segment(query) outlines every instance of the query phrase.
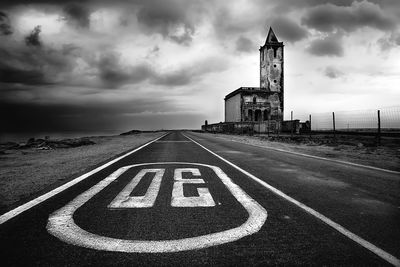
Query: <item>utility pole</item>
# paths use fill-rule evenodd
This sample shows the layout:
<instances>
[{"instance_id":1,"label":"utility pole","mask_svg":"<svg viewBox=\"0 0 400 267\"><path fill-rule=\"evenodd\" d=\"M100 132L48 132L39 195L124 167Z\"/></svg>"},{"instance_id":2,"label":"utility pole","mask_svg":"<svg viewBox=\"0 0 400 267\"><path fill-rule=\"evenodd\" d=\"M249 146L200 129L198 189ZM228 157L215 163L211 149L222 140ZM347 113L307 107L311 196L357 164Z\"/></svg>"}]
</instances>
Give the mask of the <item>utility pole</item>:
<instances>
[{"instance_id":1,"label":"utility pole","mask_svg":"<svg viewBox=\"0 0 400 267\"><path fill-rule=\"evenodd\" d=\"M377 144L380 145L381 141L381 123L380 114L380 110L377 111L378 122L378 126L377 139Z\"/></svg>"},{"instance_id":2,"label":"utility pole","mask_svg":"<svg viewBox=\"0 0 400 267\"><path fill-rule=\"evenodd\" d=\"M332 112L333 122L333 131L335 142L336 140L336 133L335 130L336 132L335 121L335 114L336 113Z\"/></svg>"}]
</instances>

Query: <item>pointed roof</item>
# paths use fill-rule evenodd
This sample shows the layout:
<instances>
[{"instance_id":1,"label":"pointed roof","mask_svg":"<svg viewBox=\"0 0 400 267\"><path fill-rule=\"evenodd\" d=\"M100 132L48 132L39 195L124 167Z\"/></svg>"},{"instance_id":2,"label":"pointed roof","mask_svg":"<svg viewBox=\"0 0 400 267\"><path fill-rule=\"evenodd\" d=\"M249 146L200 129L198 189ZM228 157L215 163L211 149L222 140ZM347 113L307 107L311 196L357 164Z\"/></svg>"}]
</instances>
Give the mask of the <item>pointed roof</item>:
<instances>
[{"instance_id":1,"label":"pointed roof","mask_svg":"<svg viewBox=\"0 0 400 267\"><path fill-rule=\"evenodd\" d=\"M265 44L270 43L275 43L279 42L271 26L269 29L269 30L266 40Z\"/></svg>"}]
</instances>

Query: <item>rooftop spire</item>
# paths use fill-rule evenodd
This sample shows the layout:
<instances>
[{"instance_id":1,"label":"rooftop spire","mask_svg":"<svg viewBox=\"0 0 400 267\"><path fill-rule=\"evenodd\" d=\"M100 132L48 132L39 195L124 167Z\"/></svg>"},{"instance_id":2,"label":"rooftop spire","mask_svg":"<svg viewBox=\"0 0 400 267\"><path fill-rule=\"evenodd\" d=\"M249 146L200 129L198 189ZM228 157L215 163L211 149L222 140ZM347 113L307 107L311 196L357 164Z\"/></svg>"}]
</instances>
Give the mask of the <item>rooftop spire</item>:
<instances>
[{"instance_id":1,"label":"rooftop spire","mask_svg":"<svg viewBox=\"0 0 400 267\"><path fill-rule=\"evenodd\" d=\"M279 42L273 30L272 31L272 27L270 27L269 30L266 40L265 44L266 43L268 43Z\"/></svg>"}]
</instances>

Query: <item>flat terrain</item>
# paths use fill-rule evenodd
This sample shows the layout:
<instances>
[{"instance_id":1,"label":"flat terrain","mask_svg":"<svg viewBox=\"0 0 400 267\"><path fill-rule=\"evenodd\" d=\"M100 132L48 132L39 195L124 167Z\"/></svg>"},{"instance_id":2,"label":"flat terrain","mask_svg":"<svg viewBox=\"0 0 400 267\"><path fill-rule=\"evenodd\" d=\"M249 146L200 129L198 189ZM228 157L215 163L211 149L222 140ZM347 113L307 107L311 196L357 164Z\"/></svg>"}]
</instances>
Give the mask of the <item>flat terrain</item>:
<instances>
[{"instance_id":1,"label":"flat terrain","mask_svg":"<svg viewBox=\"0 0 400 267\"><path fill-rule=\"evenodd\" d=\"M18 215L4 215L0 217L0 257L6 266L21 265L50 266L112 265L116 266L137 265L316 265L336 266L341 265L373 266L400 265L399 226L400 218L399 202L400 178L399 174L297 155L227 140L208 134L172 132L162 138L90 175L78 183L59 192L46 200L40 201Z\"/></svg>"},{"instance_id":2,"label":"flat terrain","mask_svg":"<svg viewBox=\"0 0 400 267\"><path fill-rule=\"evenodd\" d=\"M89 137L96 143L92 145L61 149L41 150L32 148L20 149L13 149L5 150L0 156L0 212L2 213L14 206L26 200L49 190L69 180L103 162L124 152L147 142L162 134L163 133L142 133L133 135L117 136Z\"/></svg>"},{"instance_id":3,"label":"flat terrain","mask_svg":"<svg viewBox=\"0 0 400 267\"><path fill-rule=\"evenodd\" d=\"M355 163L373 166L396 171L400 171L400 138L388 137L383 137L381 145L377 146L375 142L375 138L372 136L338 135L335 142L332 135L313 135L310 139L309 135L295 136L292 138L288 135L276 137L278 136L256 135L252 136L246 135L239 135L219 134L203 133L213 135L217 138L266 148L282 150L329 158L331 159L347 161Z\"/></svg>"}]
</instances>

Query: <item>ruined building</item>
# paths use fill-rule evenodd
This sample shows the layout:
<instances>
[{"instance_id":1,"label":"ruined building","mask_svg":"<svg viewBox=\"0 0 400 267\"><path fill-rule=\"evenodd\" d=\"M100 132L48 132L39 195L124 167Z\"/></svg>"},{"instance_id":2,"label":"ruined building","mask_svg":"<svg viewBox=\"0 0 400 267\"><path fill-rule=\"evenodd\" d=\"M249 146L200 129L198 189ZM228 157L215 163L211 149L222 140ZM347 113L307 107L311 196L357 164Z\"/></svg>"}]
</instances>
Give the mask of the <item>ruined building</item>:
<instances>
[{"instance_id":1,"label":"ruined building","mask_svg":"<svg viewBox=\"0 0 400 267\"><path fill-rule=\"evenodd\" d=\"M284 85L283 66L284 62L283 58L283 42L279 42L271 27L264 45L260 47L260 87L241 87L225 96L225 122L274 122L279 125L283 120L283 101Z\"/></svg>"}]
</instances>

